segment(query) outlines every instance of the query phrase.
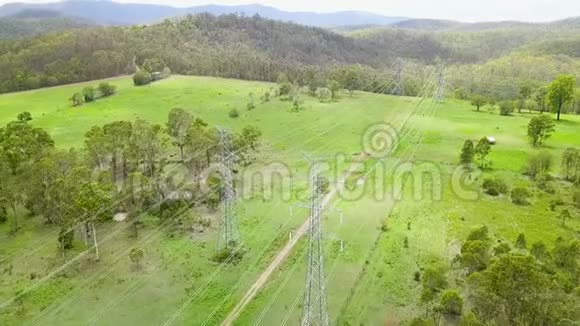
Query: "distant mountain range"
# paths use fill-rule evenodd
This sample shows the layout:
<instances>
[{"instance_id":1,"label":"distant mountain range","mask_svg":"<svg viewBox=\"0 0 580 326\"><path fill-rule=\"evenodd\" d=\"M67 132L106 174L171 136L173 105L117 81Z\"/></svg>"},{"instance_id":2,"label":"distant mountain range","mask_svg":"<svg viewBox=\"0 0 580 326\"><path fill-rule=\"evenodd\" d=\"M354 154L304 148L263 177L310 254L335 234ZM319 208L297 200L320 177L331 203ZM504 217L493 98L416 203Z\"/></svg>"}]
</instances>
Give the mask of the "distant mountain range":
<instances>
[{"instance_id":1,"label":"distant mountain range","mask_svg":"<svg viewBox=\"0 0 580 326\"><path fill-rule=\"evenodd\" d=\"M83 27L91 24L104 25L126 25L151 24L159 22L166 18L171 18L200 13L209 13L214 15L233 14L248 16L258 15L264 18L310 26L330 28L340 32L351 32L356 30L388 26L400 29L435 31L479 31L492 29L535 28L546 26L552 27L557 26L576 29L580 27L580 18L573 18L556 22L538 24L510 21L500 22L466 23L447 20L425 19L415 19L403 17L392 17L359 11L344 11L331 13L297 12L284 11L271 7L256 4L235 6L217 5L209 5L180 8L165 5L149 4L120 3L109 0L70 0L66 1L35 4L25 3L11 3L0 6L0 24L8 19L11 26L21 24L27 29L31 23L30 19L50 20L51 26L58 25L55 20L60 19L66 20L61 26ZM6 34L5 30L0 26L0 34Z\"/></svg>"},{"instance_id":2,"label":"distant mountain range","mask_svg":"<svg viewBox=\"0 0 580 326\"><path fill-rule=\"evenodd\" d=\"M284 11L271 7L256 4L235 6L215 5L209 5L180 8L164 5L119 3L106 0L73 0L69 1L36 4L22 3L11 3L0 6L0 17L14 15L24 10L48 10L58 12L65 16L76 17L89 20L101 25L123 25L146 24L158 22L166 18L174 17L205 12L216 15L229 14L235 13L248 16L259 15L265 18L319 27L330 27L348 25L388 25L409 19L404 17L389 17L366 12L352 11L346 11L331 13L299 12L292 12Z\"/></svg>"}]
</instances>

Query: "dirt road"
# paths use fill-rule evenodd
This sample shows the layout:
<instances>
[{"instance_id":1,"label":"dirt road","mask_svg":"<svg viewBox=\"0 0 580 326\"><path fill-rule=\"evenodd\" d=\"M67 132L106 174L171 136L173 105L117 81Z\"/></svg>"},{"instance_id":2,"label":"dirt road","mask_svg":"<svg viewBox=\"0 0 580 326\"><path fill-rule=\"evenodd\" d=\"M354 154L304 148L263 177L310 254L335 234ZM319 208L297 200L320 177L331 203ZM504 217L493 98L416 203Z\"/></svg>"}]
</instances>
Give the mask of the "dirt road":
<instances>
[{"instance_id":1,"label":"dirt road","mask_svg":"<svg viewBox=\"0 0 580 326\"><path fill-rule=\"evenodd\" d=\"M296 233L294 237L280 250L273 260L261 274L248 290L240 301L224 320L221 325L226 326L232 325L244 309L265 285L277 268L279 268L290 254L300 238L307 232L309 225L309 219L307 218ZM338 183L326 196L321 204L323 210L335 196L338 192L346 179L368 158L366 154L362 153L356 159L356 160L346 172Z\"/></svg>"}]
</instances>

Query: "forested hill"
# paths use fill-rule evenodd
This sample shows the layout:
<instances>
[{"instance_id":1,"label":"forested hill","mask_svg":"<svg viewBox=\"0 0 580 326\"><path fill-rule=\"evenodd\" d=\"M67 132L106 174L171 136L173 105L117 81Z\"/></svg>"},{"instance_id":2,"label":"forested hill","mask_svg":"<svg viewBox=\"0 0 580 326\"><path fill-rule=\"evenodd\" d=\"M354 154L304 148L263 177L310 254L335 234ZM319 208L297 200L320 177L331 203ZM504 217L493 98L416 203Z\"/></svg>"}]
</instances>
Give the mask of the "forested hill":
<instances>
[{"instance_id":1,"label":"forested hill","mask_svg":"<svg viewBox=\"0 0 580 326\"><path fill-rule=\"evenodd\" d=\"M94 24L86 20L78 18L65 16L58 12L47 10L25 10L13 15L4 17L0 17L0 39L13 39L44 34L60 32L93 26Z\"/></svg>"},{"instance_id":2,"label":"forested hill","mask_svg":"<svg viewBox=\"0 0 580 326\"><path fill-rule=\"evenodd\" d=\"M422 39L424 42L417 42L431 48L437 46L448 51L450 60L461 62L483 62L490 59L495 59L508 54L517 49L534 44L556 41L560 43L560 50L569 55L580 56L574 49L577 48L576 41L580 33L580 18L574 18L555 22L542 24L533 24L513 22L481 23L467 24L450 21L434 20L411 20L399 23L391 27L371 27L355 29L342 34L372 43L378 48L386 48L402 39ZM567 49L561 48L564 43L569 43ZM554 53L549 49L543 48L546 53Z\"/></svg>"},{"instance_id":3,"label":"forested hill","mask_svg":"<svg viewBox=\"0 0 580 326\"><path fill-rule=\"evenodd\" d=\"M421 66L434 64L438 58L444 58L449 65L469 65L470 69L475 69L475 65L494 65L493 72L518 66L516 73L509 76L533 79L544 82L558 73L578 71L577 47L566 32L560 35L550 32L538 36L534 33L505 30L480 32L489 34L459 33L438 33L393 29L356 36L345 36L325 29L275 21L256 17L242 17L235 15L215 16L200 14L149 26L117 27L99 27L17 40L0 40L0 92L7 92L109 77L132 72L147 61L161 70L166 66L175 72L183 74L210 75L246 79L275 81L281 71L296 76L305 66L314 65L325 71L339 65L360 64L365 72L380 73L398 58L407 60L407 70L416 74L422 70ZM546 47L546 42L560 40L559 46L566 48L567 55L553 55ZM526 56L516 56L524 50L533 53L537 60ZM499 58L510 54L509 67L503 67L508 60L491 61ZM578 31L570 30L570 35L577 35ZM542 67L535 66L537 62L543 62ZM494 76L484 76L492 81ZM517 42L512 40L519 35ZM475 79L483 77L476 74Z\"/></svg>"}]
</instances>

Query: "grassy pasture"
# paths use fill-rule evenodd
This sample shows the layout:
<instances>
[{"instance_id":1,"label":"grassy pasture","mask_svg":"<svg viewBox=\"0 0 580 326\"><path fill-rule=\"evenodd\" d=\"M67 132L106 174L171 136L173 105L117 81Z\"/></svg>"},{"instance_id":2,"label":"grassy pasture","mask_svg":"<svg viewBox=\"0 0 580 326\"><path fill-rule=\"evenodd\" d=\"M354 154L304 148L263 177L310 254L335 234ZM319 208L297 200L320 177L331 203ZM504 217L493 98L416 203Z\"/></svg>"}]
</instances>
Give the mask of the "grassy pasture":
<instances>
[{"instance_id":1,"label":"grassy pasture","mask_svg":"<svg viewBox=\"0 0 580 326\"><path fill-rule=\"evenodd\" d=\"M532 114L518 114L503 118L496 113L476 112L464 101L447 100L431 117L431 104L421 107L404 130L411 136L422 135L420 143L413 137L406 137L393 157L387 160L381 179L368 181L388 185L392 183L391 171L401 162L414 162L416 172L427 166L441 167L442 200L412 199L412 187L407 187L405 196L396 205L390 196L378 201L368 194L357 201L335 200L332 205L344 211L345 221L341 226L333 213L325 221L329 233L345 241L345 251L339 252L338 242L330 237L326 239L329 310L333 320L351 324L381 324L388 320L403 320L421 311L417 304L421 288L413 279L413 273L434 258L452 259L458 245L473 226L486 224L494 236L513 241L520 232L525 232L529 244L540 239L551 245L557 236L574 237L580 225L576 217L563 229L548 204L556 195L535 191L532 205L525 207L514 206L509 199L482 197L474 202L458 199L450 189L449 180L464 140L494 135L498 141L490 156L493 166L486 174L498 174L516 184L534 185L520 175L527 156L535 151L526 140L526 126ZM190 233L170 238L164 230L171 227L154 224L143 229L139 240L129 238L129 231L118 232L124 224L106 224L99 232L104 237L111 235L102 245L102 261L97 264L81 261L52 278L24 297L22 304L0 312L0 324L76 325L88 321L101 325L126 324L158 325L163 323L191 296L192 303L176 320L176 324L217 324L237 302L297 226L303 221L306 212L289 216L289 204L278 198L267 202L256 196L239 204L238 211L247 249L244 259L237 266L229 266L212 277L220 265L210 261L214 246L216 213L201 211L187 212L186 220L202 216L213 220L212 227L203 234ZM305 176L308 166L300 151L316 155L342 153L348 156L361 150L361 136L369 125L386 121L398 126L415 107L417 99L358 93L351 97L345 93L336 103L321 103L305 94L301 96L306 109L298 113L290 113L291 102L274 98L268 103L259 103L259 96L274 84L201 77L174 77L137 89L127 77L110 81L119 87L117 95L72 109L66 99L86 85L75 85L0 96L0 123L4 124L23 111L32 112L34 125L46 129L61 148L82 147L83 135L89 127L117 120L141 118L163 124L171 107L181 107L212 124L238 130L249 123L262 129L264 142L255 170L270 162L286 163L296 175L294 194L306 194ZM63 262L56 249L56 233L36 218L25 217L25 229L15 236L8 235L8 225L0 225L0 260L9 257L12 271L0 277L0 301L4 302L19 290L35 284ZM287 317L288 324L296 324L300 314L300 296L305 270L303 254L306 242L301 243L265 288L240 316L236 324L279 324ZM556 157L554 174L558 173L560 155L565 147L580 145L579 117L565 116L546 148ZM124 250L136 245L144 249L145 258L142 269L133 269ZM245 109L250 93L254 94L257 107L250 111ZM241 114L234 120L227 115L233 107ZM562 185L559 196L567 197L569 189ZM409 240L409 248L402 248L405 235Z\"/></svg>"},{"instance_id":2,"label":"grassy pasture","mask_svg":"<svg viewBox=\"0 0 580 326\"><path fill-rule=\"evenodd\" d=\"M24 321L46 324L73 325L82 320L94 320L95 324L143 323L159 324L167 320L190 295L195 295L192 305L175 320L182 323L202 323L225 296L226 300L210 320L215 324L239 298L277 249L285 243L289 233L303 221L306 212L290 217L288 212L289 204L278 199L264 202L258 196L238 205L242 231L246 236L246 258L239 265L226 268L204 286L219 265L210 261L214 246L215 226L202 235L192 234L170 239L155 226L143 230L139 240L128 239L129 230L117 232L124 224L107 224L101 230L103 260L97 265L82 262L73 265L26 296L22 308L13 306L0 317L6 324L19 324ZM341 152L348 156L360 150L360 138L366 127L375 122L397 117L416 100L359 93L352 97L344 95L338 103L321 103L313 98L303 95L305 110L299 113L290 112L291 102L276 99L260 105L257 97L274 86L266 83L248 82L210 78L177 76L137 89L127 77L110 81L119 87L117 95L75 108L70 107L67 97L91 83L0 96L0 121L5 124L23 110L33 113L33 125L47 129L61 148L82 146L83 133L92 126L121 119L132 120L138 117L163 124L170 109L179 106L212 124L237 129L249 124L258 126L264 134L264 145L257 166L271 162L283 162L297 175L293 192L306 194L305 177L307 165L300 151L305 151L314 155ZM56 250L56 231L44 226L40 219L26 217L25 231L8 237L8 225L0 226L0 252L3 257L9 257L13 266L11 276L3 278L0 296L4 302L17 291L33 284L63 263ZM134 245L143 248L146 256L142 270L134 272L124 249ZM257 107L251 111L244 109L251 91L256 98ZM242 113L238 119L228 118L228 112L235 107ZM191 218L200 215L215 219L215 215L203 212L190 212ZM36 278L29 279L32 272Z\"/></svg>"}]
</instances>

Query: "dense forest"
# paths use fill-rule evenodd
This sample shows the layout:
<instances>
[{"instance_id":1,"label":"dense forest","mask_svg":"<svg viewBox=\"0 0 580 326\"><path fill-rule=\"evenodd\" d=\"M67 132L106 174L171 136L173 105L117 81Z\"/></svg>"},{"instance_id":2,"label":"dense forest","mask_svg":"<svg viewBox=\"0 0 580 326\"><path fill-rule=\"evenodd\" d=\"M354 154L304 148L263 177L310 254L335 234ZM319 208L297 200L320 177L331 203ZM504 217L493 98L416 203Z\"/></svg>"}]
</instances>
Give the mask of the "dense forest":
<instances>
[{"instance_id":1,"label":"dense forest","mask_svg":"<svg viewBox=\"0 0 580 326\"><path fill-rule=\"evenodd\" d=\"M466 32L453 31L436 33L388 28L360 30L344 35L323 29L279 22L258 17L242 17L235 15L212 16L206 13L149 26L117 27L98 27L16 40L4 40L0 42L0 92L9 92L77 82L133 73L147 61L156 62L159 71L166 67L179 74L219 76L253 80L275 81L282 71L294 81L309 66L316 66L320 73L327 74L345 65L357 65L365 81L357 89L374 90L368 86L384 82L385 70L392 70L401 57L405 60L405 95L413 95L427 68L440 62L439 58L446 58L445 62L450 68L448 72L449 90L462 88L468 93L477 93L482 86L494 93L488 95L501 99L516 97L520 83L530 83L536 86L546 84L559 74L580 72L577 30L573 27L511 28Z\"/></svg>"},{"instance_id":2,"label":"dense forest","mask_svg":"<svg viewBox=\"0 0 580 326\"><path fill-rule=\"evenodd\" d=\"M57 12L42 10L26 10L16 14L0 18L0 39L14 39L67 31L94 26L91 22L76 18L68 17L64 16Z\"/></svg>"}]
</instances>

